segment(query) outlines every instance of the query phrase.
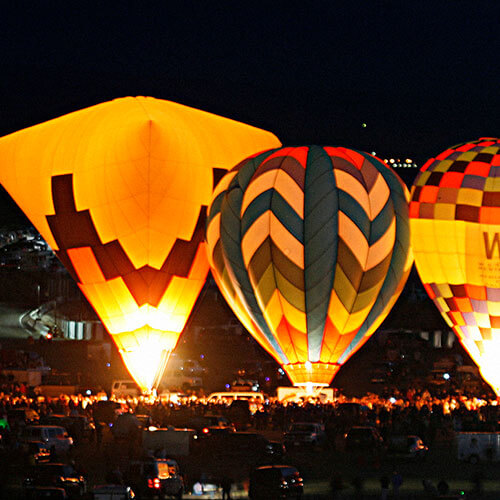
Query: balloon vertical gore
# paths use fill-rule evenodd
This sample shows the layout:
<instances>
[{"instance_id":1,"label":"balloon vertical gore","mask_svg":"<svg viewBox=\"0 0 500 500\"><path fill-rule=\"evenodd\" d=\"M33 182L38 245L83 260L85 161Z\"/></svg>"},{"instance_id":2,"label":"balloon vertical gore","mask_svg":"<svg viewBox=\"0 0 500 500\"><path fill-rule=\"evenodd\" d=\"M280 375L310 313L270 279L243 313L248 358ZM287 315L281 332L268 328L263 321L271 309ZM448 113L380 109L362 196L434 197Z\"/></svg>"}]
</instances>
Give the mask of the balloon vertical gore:
<instances>
[{"instance_id":1,"label":"balloon vertical gore","mask_svg":"<svg viewBox=\"0 0 500 500\"><path fill-rule=\"evenodd\" d=\"M427 292L468 353L478 366L483 377L500 397L500 138L482 138L476 141L460 144L449 149L424 164L412 187L410 209L412 244L417 269Z\"/></svg>"},{"instance_id":2,"label":"balloon vertical gore","mask_svg":"<svg viewBox=\"0 0 500 500\"><path fill-rule=\"evenodd\" d=\"M382 162L368 154L339 147L307 146L272 150L252 157L242 162L225 175L215 189L207 221L207 240L211 269L221 291L237 316L262 347L275 358L295 385L314 386L329 385L342 364L363 345L387 315L403 288L413 261L409 243L408 192L396 174Z\"/></svg>"}]
</instances>

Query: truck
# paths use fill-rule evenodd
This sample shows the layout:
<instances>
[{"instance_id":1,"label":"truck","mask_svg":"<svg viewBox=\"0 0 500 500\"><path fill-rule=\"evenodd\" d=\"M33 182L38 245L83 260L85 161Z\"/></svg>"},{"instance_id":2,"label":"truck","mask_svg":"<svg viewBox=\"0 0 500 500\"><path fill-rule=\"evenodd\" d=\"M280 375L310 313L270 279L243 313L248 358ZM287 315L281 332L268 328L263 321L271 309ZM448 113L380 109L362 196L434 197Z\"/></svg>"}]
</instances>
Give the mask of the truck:
<instances>
[{"instance_id":1,"label":"truck","mask_svg":"<svg viewBox=\"0 0 500 500\"><path fill-rule=\"evenodd\" d=\"M500 461L500 432L457 432L456 437L458 460L467 461L471 463L488 462L496 462Z\"/></svg>"},{"instance_id":2,"label":"truck","mask_svg":"<svg viewBox=\"0 0 500 500\"><path fill-rule=\"evenodd\" d=\"M189 456L192 450L194 443L197 439L197 432L193 429L185 429L170 427L165 428L147 429L142 431L142 443L143 449L147 452L151 452L156 453L164 451L168 456L177 457L182 457Z\"/></svg>"}]
</instances>

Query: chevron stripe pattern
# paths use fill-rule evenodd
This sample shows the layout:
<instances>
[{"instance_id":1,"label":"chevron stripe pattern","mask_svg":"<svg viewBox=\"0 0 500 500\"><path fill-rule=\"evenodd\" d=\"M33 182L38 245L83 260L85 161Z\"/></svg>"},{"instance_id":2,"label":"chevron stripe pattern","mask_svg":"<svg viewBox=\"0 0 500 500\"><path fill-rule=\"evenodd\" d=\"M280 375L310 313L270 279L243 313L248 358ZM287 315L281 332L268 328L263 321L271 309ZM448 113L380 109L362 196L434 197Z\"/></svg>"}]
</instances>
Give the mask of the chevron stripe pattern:
<instances>
[{"instance_id":1,"label":"chevron stripe pattern","mask_svg":"<svg viewBox=\"0 0 500 500\"><path fill-rule=\"evenodd\" d=\"M385 164L368 154L339 147L305 146L272 150L245 160L227 174L215 190L207 221L207 239L210 265L223 294L237 316L263 347L275 357L295 384L328 385L339 368L367 339L387 314L404 286L412 261L409 245L408 194L402 182Z\"/></svg>"}]
</instances>

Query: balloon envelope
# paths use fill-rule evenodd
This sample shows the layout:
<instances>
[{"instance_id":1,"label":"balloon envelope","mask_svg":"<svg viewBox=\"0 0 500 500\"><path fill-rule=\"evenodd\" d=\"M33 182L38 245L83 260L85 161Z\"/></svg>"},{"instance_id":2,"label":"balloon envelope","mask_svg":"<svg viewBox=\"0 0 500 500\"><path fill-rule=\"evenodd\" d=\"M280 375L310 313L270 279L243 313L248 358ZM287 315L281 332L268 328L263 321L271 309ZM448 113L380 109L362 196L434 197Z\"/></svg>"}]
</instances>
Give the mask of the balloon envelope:
<instances>
[{"instance_id":1,"label":"balloon envelope","mask_svg":"<svg viewBox=\"0 0 500 500\"><path fill-rule=\"evenodd\" d=\"M295 385L328 386L341 365L366 341L386 316L402 290L412 264L412 257L409 245L408 192L396 174L381 161L365 153L338 147L305 146L268 151L245 160L224 176L215 189L207 222L207 243L212 271L223 294L235 313L253 336L281 365Z\"/></svg>"},{"instance_id":2,"label":"balloon envelope","mask_svg":"<svg viewBox=\"0 0 500 500\"><path fill-rule=\"evenodd\" d=\"M411 237L417 270L427 291L449 326L453 329L464 347L478 366L483 377L500 396L500 156L500 139L483 138L478 140L454 146L424 164L413 185L410 208Z\"/></svg>"},{"instance_id":3,"label":"balloon envelope","mask_svg":"<svg viewBox=\"0 0 500 500\"><path fill-rule=\"evenodd\" d=\"M143 389L150 389L176 343L206 278L208 264L203 240L207 206L210 201L216 169L227 169L250 154L281 145L273 134L232 120L167 101L146 97L127 97L90 107L15 133L0 139L1 182L68 269L114 339L129 371Z\"/></svg>"}]
</instances>

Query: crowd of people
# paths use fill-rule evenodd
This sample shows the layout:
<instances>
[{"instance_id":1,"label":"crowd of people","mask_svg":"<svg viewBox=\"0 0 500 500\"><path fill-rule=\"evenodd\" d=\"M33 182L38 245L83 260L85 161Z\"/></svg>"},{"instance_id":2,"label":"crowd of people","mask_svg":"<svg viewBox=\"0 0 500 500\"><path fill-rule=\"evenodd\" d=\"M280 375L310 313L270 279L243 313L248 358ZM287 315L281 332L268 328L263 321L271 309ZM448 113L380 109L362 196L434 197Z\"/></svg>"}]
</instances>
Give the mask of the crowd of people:
<instances>
[{"instance_id":1,"label":"crowd of people","mask_svg":"<svg viewBox=\"0 0 500 500\"><path fill-rule=\"evenodd\" d=\"M333 401L326 403L311 402L289 403L270 398L263 404L248 406L258 409L254 412L249 411L243 426L261 430L286 430L292 422L299 421L323 422L333 435L354 422L379 428L382 434L387 432L416 433L430 443L437 439L444 439L455 431L472 430L497 431L500 417L500 405L498 400L451 394L432 395L428 390L418 391L410 390L405 394L396 394L388 398L373 394L368 394L362 397L349 397L338 393ZM62 395L52 398L38 395L24 384L5 383L0 386L0 416L6 417L10 409L24 407L32 408L42 417L52 414L80 414L92 418L94 405L104 397L103 393L98 396L76 395ZM148 397L120 399L122 411L130 411L136 414L149 415L156 426L180 425L191 417L211 413L225 413L228 409L223 405L207 404L207 398L192 395L176 403Z\"/></svg>"}]
</instances>

